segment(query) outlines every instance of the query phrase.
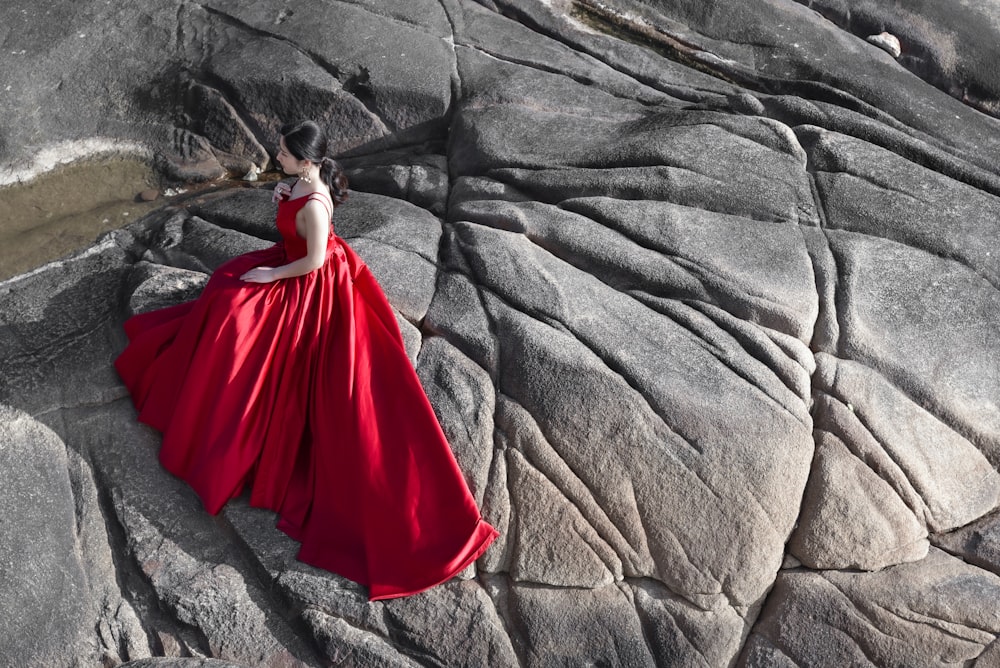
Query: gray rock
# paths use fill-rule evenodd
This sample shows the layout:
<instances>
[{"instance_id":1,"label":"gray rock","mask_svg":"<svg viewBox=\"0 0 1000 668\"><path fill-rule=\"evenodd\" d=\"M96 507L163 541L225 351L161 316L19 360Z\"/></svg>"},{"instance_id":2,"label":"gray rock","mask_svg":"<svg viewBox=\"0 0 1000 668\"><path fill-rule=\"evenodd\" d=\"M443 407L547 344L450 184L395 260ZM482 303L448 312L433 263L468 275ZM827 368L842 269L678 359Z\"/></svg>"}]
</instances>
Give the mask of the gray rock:
<instances>
[{"instance_id":1,"label":"gray rock","mask_svg":"<svg viewBox=\"0 0 1000 668\"><path fill-rule=\"evenodd\" d=\"M901 65L926 81L968 104L994 116L997 112L997 74L995 70L998 26L989 3L971 2L949 8L931 5L912 7L881 1L846 4L821 0L810 5L844 30L860 35L877 31L888 32L905 42L905 53L900 57L898 42L895 54Z\"/></svg>"},{"instance_id":2,"label":"gray rock","mask_svg":"<svg viewBox=\"0 0 1000 668\"><path fill-rule=\"evenodd\" d=\"M379 2L338 4L333 12L323 5L308 5L281 12L266 4L244 3L231 0L214 0L204 4L205 11L215 21L231 27L241 39L234 42L247 40L284 43L334 77L386 127L394 131L407 129L440 118L445 112L451 97L451 78L453 55L445 40L452 32L441 4L427 0L420 0L398 7ZM261 102L284 106L260 109L260 117L288 118L291 110L309 117L308 109L298 105L298 101L271 95L270 91ZM230 65L248 73L240 56L234 56ZM343 102L329 105L333 111L344 106Z\"/></svg>"},{"instance_id":3,"label":"gray rock","mask_svg":"<svg viewBox=\"0 0 1000 668\"><path fill-rule=\"evenodd\" d=\"M129 281L136 286L132 291L128 306L130 315L166 307L196 298L207 283L208 276L203 273L141 261L136 264Z\"/></svg>"},{"instance_id":4,"label":"gray rock","mask_svg":"<svg viewBox=\"0 0 1000 668\"><path fill-rule=\"evenodd\" d=\"M607 3L585 2L573 6L566 2L514 2L510 0L500 0L495 3L498 13L517 17L520 22L557 41L570 45L574 50L591 55L623 74L680 100L692 103L704 103L719 100L738 89L732 83L692 64L676 52L675 45L662 39L665 26L686 30L679 23L661 15L657 26L631 24L627 18L616 16ZM629 19L644 8L634 3L628 10ZM508 58L515 58L517 53L509 53Z\"/></svg>"},{"instance_id":5,"label":"gray rock","mask_svg":"<svg viewBox=\"0 0 1000 668\"><path fill-rule=\"evenodd\" d=\"M921 559L927 551L927 533L950 531L992 511L1000 501L1000 480L996 471L976 446L867 367L820 353L814 381L817 453L796 532L790 542L790 550L805 564L814 568L857 568L875 570L898 562Z\"/></svg>"},{"instance_id":6,"label":"gray rock","mask_svg":"<svg viewBox=\"0 0 1000 668\"><path fill-rule=\"evenodd\" d=\"M97 493L89 465L76 453L68 449L55 433L26 414L0 404L0 500L4 540L0 546L0 593L7 612L4 616L5 632L0 644L0 654L9 665L85 665L98 662L111 663L150 655L150 647L144 629L132 607L119 591Z\"/></svg>"},{"instance_id":7,"label":"gray rock","mask_svg":"<svg viewBox=\"0 0 1000 668\"><path fill-rule=\"evenodd\" d=\"M240 668L241 664L215 659L193 658L148 658L128 662L121 664L123 668Z\"/></svg>"},{"instance_id":8,"label":"gray rock","mask_svg":"<svg viewBox=\"0 0 1000 668\"><path fill-rule=\"evenodd\" d=\"M152 9L114 0L105 7L8 3L0 12L12 66L0 72L0 114L20 121L0 131L0 184L84 154L133 151L175 178L210 179L267 164L282 123L312 115L327 127L354 186L334 225L371 267L394 306L408 352L485 516L502 532L499 540L457 579L410 599L369 604L362 586L295 561L297 545L274 527L274 516L235 498L216 519L205 515L192 491L157 467L158 435L139 424L110 363L125 344L120 322L129 314L189 299L221 261L276 241L269 182L181 197L81 254L0 284L0 400L31 417L0 475L28 471L4 489L20 542L6 548L71 583L75 596L54 615L26 600L0 617L12 629L42 618L52 631L14 655L28 665L109 665L148 658L208 666L214 656L236 665L931 665L996 663L1000 622L996 614L1000 369L996 363L1000 235L1000 135L991 112L1000 89L992 62L996 28L980 7L903 9L889 2L737 3L534 0L354 1L277 7L263 2L172 2ZM898 61L863 40L886 29L906 46ZM22 569L0 585L20 596L39 580ZM48 523L38 546L24 538L38 515ZM28 492L45 487L51 494L32 506Z\"/></svg>"},{"instance_id":9,"label":"gray rock","mask_svg":"<svg viewBox=\"0 0 1000 668\"><path fill-rule=\"evenodd\" d=\"M806 148L818 193L824 204L825 224L829 228L848 231L892 241L913 250L943 257L965 265L993 286L1000 282L1000 257L994 249L1000 241L1000 233L995 226L978 224L980 216L1000 215L1000 202L995 193L968 185L955 176L943 175L899 155L855 138L813 127L796 127L796 133ZM949 230L950 234L939 234L942 226Z\"/></svg>"},{"instance_id":10,"label":"gray rock","mask_svg":"<svg viewBox=\"0 0 1000 668\"><path fill-rule=\"evenodd\" d=\"M407 202L379 195L364 193L353 193L350 200L351 205L338 209L334 217L334 226L338 235L344 238L360 254L398 310L411 322L418 323L424 318L433 295L437 272L437 251L441 234L441 221L427 211Z\"/></svg>"},{"instance_id":11,"label":"gray rock","mask_svg":"<svg viewBox=\"0 0 1000 668\"><path fill-rule=\"evenodd\" d=\"M185 17L192 35L206 34L189 47L197 51L204 84L195 80L186 84L192 91L204 86L215 97L240 110L246 126L254 128L258 142L274 155L277 151L277 137L283 124L299 118L312 118L329 130L333 143L332 150L338 153L387 134L388 130L383 121L360 99L344 88L349 76L321 55L271 32L272 26L258 27L264 17L249 17L260 12L254 8L222 2L190 7ZM246 67L247 62L281 62L281 67L265 70ZM208 41L206 31L218 31L224 38ZM192 106L190 112L193 118L200 118L204 112ZM207 135L224 146L230 145L224 133L220 139ZM252 152L242 154L252 159L260 155L255 146ZM315 30L307 23L300 23L299 30ZM197 127L208 133L212 127ZM192 96L189 91L186 97L190 104ZM299 10L296 15L310 10ZM356 93L364 94L361 87Z\"/></svg>"},{"instance_id":12,"label":"gray rock","mask_svg":"<svg viewBox=\"0 0 1000 668\"><path fill-rule=\"evenodd\" d=\"M21 412L3 406L0 410L0 483L5 538L0 549L0 563L3 567L0 591L6 609L20 611L16 616L6 616L2 653L12 664L57 663L68 655L95 656L96 649L90 625L93 605L75 533L76 517L65 447L56 435Z\"/></svg>"},{"instance_id":13,"label":"gray rock","mask_svg":"<svg viewBox=\"0 0 1000 668\"><path fill-rule=\"evenodd\" d=\"M607 2L583 2L579 14L597 24L600 32L618 37L618 41L652 47L673 60L691 63L687 69L712 73L720 79L745 83L747 87L811 101L837 100L839 109L863 108L865 115L878 117L882 124L900 127L930 143L937 144L992 173L1000 143L992 129L996 122L960 101L963 91L981 89L985 92L975 96L995 100L997 87L991 56L997 45L996 30L988 6L976 4L957 14L940 10L909 12L890 2L813 3L810 7L797 3L777 5L755 3L736 5L724 13L706 12L702 2L684 1L667 6L631 0L611 0ZM904 69L895 59L865 43L862 37L879 31L884 26L908 44L923 44L931 54L920 54L912 61L918 70L923 63L947 62L951 65L935 83L956 93L954 97L944 96ZM519 4L504 0L499 4L508 10L526 13L565 39L590 45L600 39L587 39L585 27L567 20L567 5L514 7ZM849 16L875 17L854 35L822 17L817 9L846 21ZM976 55L966 59L977 73L975 85L966 76L956 47L965 38ZM894 14L910 21L910 27L881 22ZM934 106L920 103L933 97Z\"/></svg>"},{"instance_id":14,"label":"gray rock","mask_svg":"<svg viewBox=\"0 0 1000 668\"><path fill-rule=\"evenodd\" d=\"M122 396L123 388L109 361L112 349L122 344L125 335L112 324L120 321L119 306L127 300L126 290L129 266L141 253L137 240L128 232L114 232L103 238L95 246L72 259L49 264L43 271L14 278L0 283L0 376L0 401L35 415L69 406L100 403Z\"/></svg>"},{"instance_id":15,"label":"gray rock","mask_svg":"<svg viewBox=\"0 0 1000 668\"><path fill-rule=\"evenodd\" d=\"M279 619L272 618L254 601L263 594L253 580L247 581L247 573L221 550L211 548L226 544L217 538L218 527L205 516L201 518L202 531L189 525L181 536L157 525L159 517L151 518L119 495L115 497L115 512L129 538L130 552L160 600L180 622L198 630L201 643L189 649L208 656L257 665L293 666L308 665L308 652ZM194 549L199 543L209 548Z\"/></svg>"},{"instance_id":16,"label":"gray rock","mask_svg":"<svg viewBox=\"0 0 1000 668\"><path fill-rule=\"evenodd\" d=\"M274 243L238 231L222 228L182 211L175 211L152 230L154 237L151 245L143 256L144 260L160 264L169 264L194 272L209 273L229 259L237 255L269 247Z\"/></svg>"},{"instance_id":17,"label":"gray rock","mask_svg":"<svg viewBox=\"0 0 1000 668\"><path fill-rule=\"evenodd\" d=\"M0 75L0 112L27 120L5 130L0 146L0 184L16 181L27 163L32 173L84 156L114 153L148 156L151 149L162 169L177 179L206 180L268 164L267 151L275 151L279 126L299 116L313 116L331 128L338 152L400 132L424 138L441 129L451 100L454 59L447 16L437 2L409 3L405 9L347 3L337 4L335 21L329 21L329 6L303 6L287 12L267 6L219 0L200 4L172 2L151 10L119 2L91 10L51 7L38 16L16 4L4 8L4 23L13 35L6 54L13 64ZM59 98L39 106L35 77L59 84ZM281 63L281 67L247 68L247 62Z\"/></svg>"},{"instance_id":18,"label":"gray rock","mask_svg":"<svg viewBox=\"0 0 1000 668\"><path fill-rule=\"evenodd\" d=\"M413 154L401 151L388 151L369 156L342 160L351 188L372 192L405 200L427 209L438 217L445 213L449 192L449 180L446 156L434 154Z\"/></svg>"},{"instance_id":19,"label":"gray rock","mask_svg":"<svg viewBox=\"0 0 1000 668\"><path fill-rule=\"evenodd\" d=\"M1000 577L967 564L933 548L925 559L914 563L895 566L876 573L854 573L847 571L789 571L779 574L762 615L746 643L738 666L824 665L943 666L975 660L1000 632L1000 615L990 599L1000 593Z\"/></svg>"},{"instance_id":20,"label":"gray rock","mask_svg":"<svg viewBox=\"0 0 1000 668\"><path fill-rule=\"evenodd\" d=\"M498 61L525 65L537 71L553 73L618 97L635 99L645 103L658 103L678 100L621 71L583 50L576 49L554 36L541 37L529 27L500 13L470 4L457 14L459 29L456 35L456 44L470 48Z\"/></svg>"},{"instance_id":21,"label":"gray rock","mask_svg":"<svg viewBox=\"0 0 1000 668\"><path fill-rule=\"evenodd\" d=\"M1000 335L989 323L1000 299L997 291L988 280L960 263L872 236L830 231L832 252L838 257L841 275L836 299L846 306L838 311L841 332L836 355L873 367L948 427L973 443L995 468L1000 460L1000 417L985 398L1000 396L1000 370L991 363ZM938 392L939 387L948 387L948 392Z\"/></svg>"},{"instance_id":22,"label":"gray rock","mask_svg":"<svg viewBox=\"0 0 1000 668\"><path fill-rule=\"evenodd\" d=\"M964 560L1000 575L1000 517L995 513L946 533L932 535L932 540L935 546L958 556Z\"/></svg>"},{"instance_id":23,"label":"gray rock","mask_svg":"<svg viewBox=\"0 0 1000 668\"><path fill-rule=\"evenodd\" d=\"M821 430L817 436L817 446L797 528L789 543L789 550L803 565L816 569L845 569L878 570L889 565L922 559L926 556L929 545L926 528L893 487L875 472L879 468L876 462L871 463L875 470L866 465L867 458L857 457L837 436Z\"/></svg>"},{"instance_id":24,"label":"gray rock","mask_svg":"<svg viewBox=\"0 0 1000 668\"><path fill-rule=\"evenodd\" d=\"M257 170L262 170L269 166L270 158L266 150L257 140L252 131L241 118L236 110L217 89L192 81L188 88L185 104L192 112L190 129L200 135L214 138L214 153L222 166L234 172L256 174Z\"/></svg>"},{"instance_id":25,"label":"gray rock","mask_svg":"<svg viewBox=\"0 0 1000 668\"><path fill-rule=\"evenodd\" d=\"M477 502L482 503L483 490L487 486L496 453L493 448L495 393L491 379L485 370L475 364L441 337L432 337L423 342L416 366L419 377L436 412L439 421Z\"/></svg>"},{"instance_id":26,"label":"gray rock","mask_svg":"<svg viewBox=\"0 0 1000 668\"><path fill-rule=\"evenodd\" d=\"M496 590L493 596L504 601L510 617L517 625L524 666L572 666L590 662L609 665L656 666L652 649L646 643L636 615L631 593L627 588L613 585L597 588L551 588L526 585L506 585L500 580L489 587Z\"/></svg>"},{"instance_id":27,"label":"gray rock","mask_svg":"<svg viewBox=\"0 0 1000 668\"><path fill-rule=\"evenodd\" d=\"M728 665L738 653L743 637L740 630L743 626L733 610L724 605L718 605L706 608L691 605L687 600L674 594L654 580L643 579L628 582L638 613L644 638L657 665L678 666Z\"/></svg>"},{"instance_id":28,"label":"gray rock","mask_svg":"<svg viewBox=\"0 0 1000 668\"><path fill-rule=\"evenodd\" d=\"M988 668L991 666L1000 665L1000 639L993 641L977 658L973 665L977 668Z\"/></svg>"},{"instance_id":29,"label":"gray rock","mask_svg":"<svg viewBox=\"0 0 1000 668\"><path fill-rule=\"evenodd\" d=\"M170 476L157 464L158 433L135 422L135 412L126 398L104 406L101 410L65 410L57 427L72 431L74 445L87 453L94 463L96 477L108 496L108 522L115 534L119 568L127 593L165 654L219 658L245 665L317 665L318 659L310 645L297 637L285 617L285 604L272 595L258 573L257 557L247 554L239 540L234 539L222 524L204 512L195 494L181 481Z\"/></svg>"},{"instance_id":30,"label":"gray rock","mask_svg":"<svg viewBox=\"0 0 1000 668\"><path fill-rule=\"evenodd\" d=\"M271 201L275 183L268 183L251 188L229 189L196 197L193 201L185 202L185 210L204 220L220 227L237 231L270 241L280 241L280 236L275 225L275 214L278 206Z\"/></svg>"}]
</instances>

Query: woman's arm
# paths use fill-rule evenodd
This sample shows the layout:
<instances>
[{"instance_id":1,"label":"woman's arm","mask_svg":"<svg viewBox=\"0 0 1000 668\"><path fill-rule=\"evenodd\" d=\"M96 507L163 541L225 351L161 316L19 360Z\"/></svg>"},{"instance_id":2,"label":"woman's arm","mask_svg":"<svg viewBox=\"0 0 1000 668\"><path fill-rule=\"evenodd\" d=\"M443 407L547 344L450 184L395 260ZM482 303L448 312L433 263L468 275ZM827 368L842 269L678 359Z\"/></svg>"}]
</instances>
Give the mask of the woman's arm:
<instances>
[{"instance_id":1,"label":"woman's arm","mask_svg":"<svg viewBox=\"0 0 1000 668\"><path fill-rule=\"evenodd\" d=\"M240 277L243 281L265 283L307 274L321 267L325 263L329 231L328 210L319 201L313 200L305 204L299 213L304 230L308 253L302 258L278 267L255 267Z\"/></svg>"}]
</instances>

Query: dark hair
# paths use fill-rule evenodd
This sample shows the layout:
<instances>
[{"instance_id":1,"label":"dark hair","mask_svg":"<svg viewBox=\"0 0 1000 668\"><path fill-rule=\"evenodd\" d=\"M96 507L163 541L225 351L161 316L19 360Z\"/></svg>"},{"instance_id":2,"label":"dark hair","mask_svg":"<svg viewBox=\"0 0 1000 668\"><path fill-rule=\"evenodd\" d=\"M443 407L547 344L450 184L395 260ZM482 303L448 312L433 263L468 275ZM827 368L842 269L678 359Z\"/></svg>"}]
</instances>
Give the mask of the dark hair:
<instances>
[{"instance_id":1,"label":"dark hair","mask_svg":"<svg viewBox=\"0 0 1000 668\"><path fill-rule=\"evenodd\" d=\"M325 132L318 124L310 120L305 120L283 126L280 131L288 152L298 160L307 160L320 165L320 177L328 187L335 207L344 202L348 196L348 181L339 163L327 156L328 139Z\"/></svg>"}]
</instances>

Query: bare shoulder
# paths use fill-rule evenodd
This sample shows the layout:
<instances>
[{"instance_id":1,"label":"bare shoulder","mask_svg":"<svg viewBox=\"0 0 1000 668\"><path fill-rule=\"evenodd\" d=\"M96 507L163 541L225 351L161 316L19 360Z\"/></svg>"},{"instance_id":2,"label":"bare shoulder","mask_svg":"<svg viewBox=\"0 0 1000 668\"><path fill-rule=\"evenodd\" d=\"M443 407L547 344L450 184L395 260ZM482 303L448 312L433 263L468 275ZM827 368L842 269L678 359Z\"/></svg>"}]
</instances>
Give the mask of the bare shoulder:
<instances>
[{"instance_id":1,"label":"bare shoulder","mask_svg":"<svg viewBox=\"0 0 1000 668\"><path fill-rule=\"evenodd\" d=\"M316 212L322 216L327 221L332 218L333 208L333 202L328 192L325 189L321 190L316 190L311 192L305 196L306 200L303 207L304 211Z\"/></svg>"}]
</instances>

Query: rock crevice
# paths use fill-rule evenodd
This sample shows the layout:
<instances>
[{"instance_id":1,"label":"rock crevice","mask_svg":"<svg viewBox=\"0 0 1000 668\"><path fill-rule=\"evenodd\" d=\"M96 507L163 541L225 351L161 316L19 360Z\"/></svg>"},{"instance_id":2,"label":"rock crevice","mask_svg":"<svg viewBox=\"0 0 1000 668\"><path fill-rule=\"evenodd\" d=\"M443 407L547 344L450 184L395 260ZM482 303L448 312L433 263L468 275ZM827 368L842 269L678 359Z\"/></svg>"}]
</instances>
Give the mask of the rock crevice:
<instances>
[{"instance_id":1,"label":"rock crevice","mask_svg":"<svg viewBox=\"0 0 1000 668\"><path fill-rule=\"evenodd\" d=\"M29 80L18 67L0 71L0 113L27 121L3 133L0 170L29 174L39 148L101 140L154 153L165 172L199 180L270 164L279 127L297 116L312 116L327 127L354 189L333 223L369 265L395 308L405 346L485 516L503 535L462 577L413 598L369 604L361 586L295 561L296 545L274 527L274 517L236 498L213 520L187 487L157 466L158 434L140 425L111 364L123 345L126 316L193 298L220 262L277 241L268 185L183 196L83 252L0 284L0 477L8 539L0 548L8 626L47 629L0 642L0 654L19 665L219 665L726 666L985 664L999 654L1000 401L1000 289L1000 135L991 111L1000 85L980 64L1000 26L970 23L979 10L903 12L885 2L811 3L834 23L799 3L653 3L633 1L350 0L278 8L262 2L174 2L157 9L113 0L106 8L54 5L36 18L19 0L0 8L0 24L17 27L5 43L39 73ZM885 29L899 34L898 61L862 38ZM58 99L45 106L37 81L63 80ZM929 35L968 36L951 51ZM83 35L109 33L100 50Z\"/></svg>"}]
</instances>

